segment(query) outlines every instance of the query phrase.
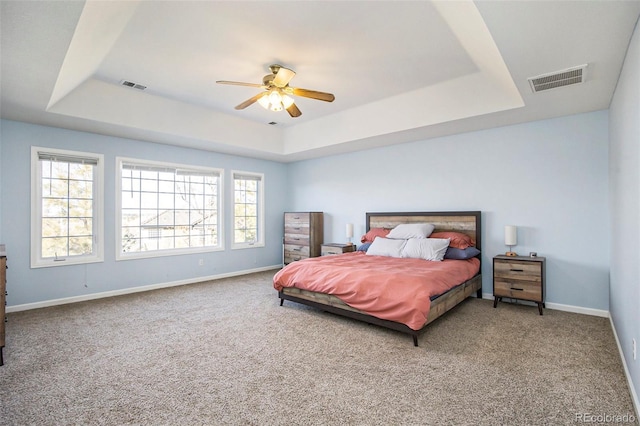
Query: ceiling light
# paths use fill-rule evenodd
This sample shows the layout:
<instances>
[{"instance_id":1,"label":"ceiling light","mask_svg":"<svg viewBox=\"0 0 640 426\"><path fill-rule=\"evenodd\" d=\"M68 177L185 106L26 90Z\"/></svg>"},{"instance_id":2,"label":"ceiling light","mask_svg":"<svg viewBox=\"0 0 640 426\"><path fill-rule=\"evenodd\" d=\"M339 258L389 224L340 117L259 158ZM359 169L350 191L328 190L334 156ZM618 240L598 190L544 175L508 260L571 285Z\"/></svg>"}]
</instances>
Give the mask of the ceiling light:
<instances>
[{"instance_id":1,"label":"ceiling light","mask_svg":"<svg viewBox=\"0 0 640 426\"><path fill-rule=\"evenodd\" d=\"M286 95L281 94L279 90L274 89L269 92L263 96L258 99L258 103L265 109L277 112L290 107L294 102L292 98Z\"/></svg>"}]
</instances>

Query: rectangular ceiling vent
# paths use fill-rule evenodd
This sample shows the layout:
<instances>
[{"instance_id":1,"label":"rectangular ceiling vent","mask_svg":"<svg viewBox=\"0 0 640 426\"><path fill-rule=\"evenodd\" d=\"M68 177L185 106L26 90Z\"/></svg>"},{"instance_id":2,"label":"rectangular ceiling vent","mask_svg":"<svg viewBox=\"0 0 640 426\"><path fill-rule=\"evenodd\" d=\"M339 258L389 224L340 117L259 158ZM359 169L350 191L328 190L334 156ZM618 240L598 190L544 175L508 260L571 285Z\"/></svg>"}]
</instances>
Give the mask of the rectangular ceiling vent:
<instances>
[{"instance_id":1,"label":"rectangular ceiling vent","mask_svg":"<svg viewBox=\"0 0 640 426\"><path fill-rule=\"evenodd\" d=\"M545 74L534 77L528 78L529 83L532 90L535 93L547 90L564 86L582 83L585 81L587 64L570 68L563 70Z\"/></svg>"},{"instance_id":2,"label":"rectangular ceiling vent","mask_svg":"<svg viewBox=\"0 0 640 426\"><path fill-rule=\"evenodd\" d=\"M122 80L120 83L121 85L132 88L140 90L144 90L148 87L143 85L126 80Z\"/></svg>"}]
</instances>

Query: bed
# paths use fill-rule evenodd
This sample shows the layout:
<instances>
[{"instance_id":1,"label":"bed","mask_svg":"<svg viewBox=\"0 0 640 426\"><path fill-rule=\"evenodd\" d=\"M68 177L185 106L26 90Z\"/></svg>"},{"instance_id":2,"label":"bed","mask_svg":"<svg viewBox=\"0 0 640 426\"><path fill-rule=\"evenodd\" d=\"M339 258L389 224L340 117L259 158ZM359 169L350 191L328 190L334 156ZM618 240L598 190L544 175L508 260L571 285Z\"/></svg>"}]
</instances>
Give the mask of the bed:
<instances>
[{"instance_id":1,"label":"bed","mask_svg":"<svg viewBox=\"0 0 640 426\"><path fill-rule=\"evenodd\" d=\"M418 337L429 324L475 293L481 299L481 254L465 260L445 260L441 262L431 262L420 259L395 259L378 256L368 256L363 251L319 258L311 258L289 264L274 276L274 287L278 291L281 307L286 299L323 310L412 335L414 345L418 347ZM473 241L476 249L481 250L481 211L467 211L463 212L366 213L366 232L382 229L392 229L401 224L412 224L429 223L435 226L434 235L446 232L453 232L466 236ZM362 283L355 283L351 277L361 276L379 266L381 272L375 275L386 276L386 281L379 283L377 277L365 278ZM416 282L417 287L408 287L415 280L426 280L428 275L428 280L440 283L427 294L421 285ZM430 270L420 271L424 264L433 269L447 271L450 266L463 272L442 273L432 278ZM370 302L374 299L384 299L385 309L374 308ZM415 296L407 300L396 295L406 295L407 291L416 291ZM400 316L392 311L399 306L408 311ZM370 294L378 287L385 295Z\"/></svg>"}]
</instances>

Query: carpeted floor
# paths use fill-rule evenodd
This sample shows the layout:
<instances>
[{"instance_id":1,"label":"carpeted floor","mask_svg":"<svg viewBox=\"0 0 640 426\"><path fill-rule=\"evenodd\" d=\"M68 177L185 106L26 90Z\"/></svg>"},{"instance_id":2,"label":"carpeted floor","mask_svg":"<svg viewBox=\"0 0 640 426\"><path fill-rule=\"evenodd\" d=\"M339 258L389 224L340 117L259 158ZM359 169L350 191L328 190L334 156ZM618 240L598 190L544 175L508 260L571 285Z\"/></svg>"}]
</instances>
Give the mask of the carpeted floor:
<instances>
[{"instance_id":1,"label":"carpeted floor","mask_svg":"<svg viewBox=\"0 0 640 426\"><path fill-rule=\"evenodd\" d=\"M414 347L409 336L328 314L290 302L281 307L271 281L274 271L210 282L88 302L8 314L5 366L0 367L0 424L7 425L305 425L312 424L335 425L551 425L580 423L579 415L635 415L609 320L547 309L541 317L535 307L502 303L494 310L490 301L471 298L432 324L420 338L420 347Z\"/></svg>"}]
</instances>

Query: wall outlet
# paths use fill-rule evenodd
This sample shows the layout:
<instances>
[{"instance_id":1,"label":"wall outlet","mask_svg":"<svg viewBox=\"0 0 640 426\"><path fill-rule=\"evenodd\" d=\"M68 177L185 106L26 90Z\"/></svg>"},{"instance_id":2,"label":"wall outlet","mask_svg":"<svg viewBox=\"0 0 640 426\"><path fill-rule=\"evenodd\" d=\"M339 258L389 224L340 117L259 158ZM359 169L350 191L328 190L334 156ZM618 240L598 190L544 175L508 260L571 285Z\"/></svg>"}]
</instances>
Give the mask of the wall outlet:
<instances>
[{"instance_id":1,"label":"wall outlet","mask_svg":"<svg viewBox=\"0 0 640 426\"><path fill-rule=\"evenodd\" d=\"M199 266L203 266L204 264L204 259L199 259L199 263L198 261Z\"/></svg>"},{"instance_id":2,"label":"wall outlet","mask_svg":"<svg viewBox=\"0 0 640 426\"><path fill-rule=\"evenodd\" d=\"M632 340L632 344L633 350L632 348L633 360L635 361L637 356L636 343L636 341L634 337Z\"/></svg>"}]
</instances>

